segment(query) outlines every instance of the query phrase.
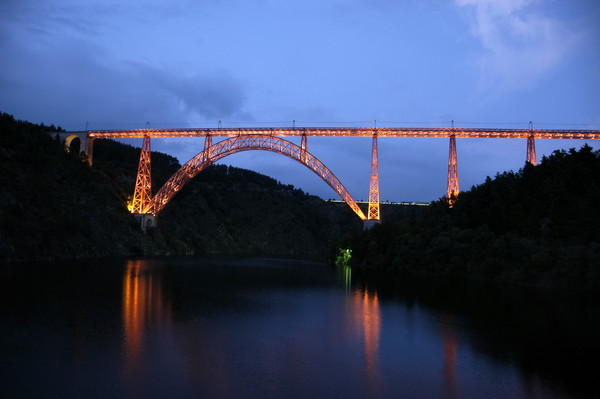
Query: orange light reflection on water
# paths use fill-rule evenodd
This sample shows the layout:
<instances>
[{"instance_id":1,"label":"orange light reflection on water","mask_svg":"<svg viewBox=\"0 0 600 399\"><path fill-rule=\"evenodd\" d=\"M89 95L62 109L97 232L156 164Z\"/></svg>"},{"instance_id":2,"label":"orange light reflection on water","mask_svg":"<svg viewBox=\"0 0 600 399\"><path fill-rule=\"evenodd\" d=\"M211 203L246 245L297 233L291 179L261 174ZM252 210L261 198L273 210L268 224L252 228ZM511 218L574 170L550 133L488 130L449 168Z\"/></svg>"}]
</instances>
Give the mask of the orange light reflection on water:
<instances>
[{"instance_id":1,"label":"orange light reflection on water","mask_svg":"<svg viewBox=\"0 0 600 399\"><path fill-rule=\"evenodd\" d=\"M381 329L381 318L378 295L376 291L370 294L366 288L364 291L358 290L354 291L351 297L353 317L355 323L355 327L358 331L362 331L364 338L364 344L365 362L367 378L373 392L377 392L377 388L381 382L381 376L379 368L379 344Z\"/></svg>"},{"instance_id":2,"label":"orange light reflection on water","mask_svg":"<svg viewBox=\"0 0 600 399\"><path fill-rule=\"evenodd\" d=\"M145 330L150 326L169 323L171 316L170 304L164 298L160 269L153 268L143 261L132 261L128 262L123 281L123 319L126 362L126 368L129 373L134 373L138 370L142 360Z\"/></svg>"},{"instance_id":3,"label":"orange light reflection on water","mask_svg":"<svg viewBox=\"0 0 600 399\"><path fill-rule=\"evenodd\" d=\"M444 374L447 391L452 397L456 397L458 390L456 366L457 358L458 342L456 328L454 325L454 321L449 315L446 322L441 325L441 335L443 347L444 367Z\"/></svg>"}]
</instances>

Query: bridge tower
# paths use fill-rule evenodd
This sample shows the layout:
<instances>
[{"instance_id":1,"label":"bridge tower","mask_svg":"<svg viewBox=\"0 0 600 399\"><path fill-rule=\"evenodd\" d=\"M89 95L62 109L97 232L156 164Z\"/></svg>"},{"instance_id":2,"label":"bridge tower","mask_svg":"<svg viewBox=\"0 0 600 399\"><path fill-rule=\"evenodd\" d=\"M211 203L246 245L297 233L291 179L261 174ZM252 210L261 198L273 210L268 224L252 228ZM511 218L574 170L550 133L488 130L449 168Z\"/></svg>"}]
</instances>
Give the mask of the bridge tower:
<instances>
[{"instance_id":1,"label":"bridge tower","mask_svg":"<svg viewBox=\"0 0 600 399\"><path fill-rule=\"evenodd\" d=\"M150 137L146 134L143 139L143 143L139 163L134 195L132 205L130 211L135 214L145 214L152 213L149 208L152 196L151 191L151 167L150 158L151 154L150 145Z\"/></svg>"},{"instance_id":2,"label":"bridge tower","mask_svg":"<svg viewBox=\"0 0 600 399\"><path fill-rule=\"evenodd\" d=\"M537 159L536 154L534 137L533 128L533 123L531 120L529 123L529 130L530 134L527 140L527 155L526 162L531 164L535 166L536 164L537 166Z\"/></svg>"},{"instance_id":3,"label":"bridge tower","mask_svg":"<svg viewBox=\"0 0 600 399\"><path fill-rule=\"evenodd\" d=\"M377 133L373 133L372 146L371 173L370 180L369 202L368 207L368 216L364 223L364 229L370 229L374 225L380 222L379 186L378 171L378 154Z\"/></svg>"},{"instance_id":4,"label":"bridge tower","mask_svg":"<svg viewBox=\"0 0 600 399\"><path fill-rule=\"evenodd\" d=\"M307 136L305 133L302 135L301 144L301 154L300 156L302 163L306 163L306 159L307 143Z\"/></svg>"},{"instance_id":5,"label":"bridge tower","mask_svg":"<svg viewBox=\"0 0 600 399\"><path fill-rule=\"evenodd\" d=\"M204 147L204 156L206 160L209 160L210 159L212 143L212 136L209 134L207 134L205 138Z\"/></svg>"},{"instance_id":6,"label":"bridge tower","mask_svg":"<svg viewBox=\"0 0 600 399\"><path fill-rule=\"evenodd\" d=\"M526 162L531 164L535 166L536 164L537 166L537 160L535 146L534 136L533 134L527 138L527 157Z\"/></svg>"},{"instance_id":7,"label":"bridge tower","mask_svg":"<svg viewBox=\"0 0 600 399\"><path fill-rule=\"evenodd\" d=\"M459 187L457 165L456 142L456 138L454 134L450 135L449 156L448 172L447 191L447 196L450 207L455 202L455 198L459 195Z\"/></svg>"}]
</instances>

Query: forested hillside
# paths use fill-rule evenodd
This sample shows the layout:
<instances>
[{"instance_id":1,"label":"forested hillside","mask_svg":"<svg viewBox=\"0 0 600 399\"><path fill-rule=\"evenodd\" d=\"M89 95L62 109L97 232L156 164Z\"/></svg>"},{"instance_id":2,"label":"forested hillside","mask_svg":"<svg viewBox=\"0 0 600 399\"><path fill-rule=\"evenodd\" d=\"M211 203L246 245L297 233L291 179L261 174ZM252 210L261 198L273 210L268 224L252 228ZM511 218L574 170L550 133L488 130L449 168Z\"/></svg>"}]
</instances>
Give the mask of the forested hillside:
<instances>
[{"instance_id":1,"label":"forested hillside","mask_svg":"<svg viewBox=\"0 0 600 399\"><path fill-rule=\"evenodd\" d=\"M578 150L556 151L537 166L527 165L518 172L506 172L487 179L484 183L460 194L457 202L450 208L445 198L435 202L419 216L396 222L385 222L370 231L346 235L335 248L352 249L351 263L365 267L412 274L437 275L450 278L465 278L517 282L528 284L600 289L600 168L600 154L587 145Z\"/></svg>"},{"instance_id":2,"label":"forested hillside","mask_svg":"<svg viewBox=\"0 0 600 399\"><path fill-rule=\"evenodd\" d=\"M112 179L100 171L90 168L76 155L65 152L57 141L47 134L48 127L15 120L11 115L1 114L0 119L0 211L0 259L18 260L86 257L128 254L142 254L150 252L151 242L141 232L135 220L124 207L122 192Z\"/></svg>"},{"instance_id":3,"label":"forested hillside","mask_svg":"<svg viewBox=\"0 0 600 399\"><path fill-rule=\"evenodd\" d=\"M326 260L328 247L345 232L361 229L361 222L345 204L332 204L252 171L214 164L183 188L159 215L158 226L144 235L136 220L125 208L133 193L140 149L109 140L95 140L93 167L89 167L78 155L64 151L58 142L46 133L50 129L60 129L16 120L10 115L2 114L0 118L0 184L3 188L0 194L0 259L14 260L72 258L119 255L180 254L227 254L285 256ZM152 152L152 184L154 193L180 166L177 159L168 155Z\"/></svg>"}]
</instances>

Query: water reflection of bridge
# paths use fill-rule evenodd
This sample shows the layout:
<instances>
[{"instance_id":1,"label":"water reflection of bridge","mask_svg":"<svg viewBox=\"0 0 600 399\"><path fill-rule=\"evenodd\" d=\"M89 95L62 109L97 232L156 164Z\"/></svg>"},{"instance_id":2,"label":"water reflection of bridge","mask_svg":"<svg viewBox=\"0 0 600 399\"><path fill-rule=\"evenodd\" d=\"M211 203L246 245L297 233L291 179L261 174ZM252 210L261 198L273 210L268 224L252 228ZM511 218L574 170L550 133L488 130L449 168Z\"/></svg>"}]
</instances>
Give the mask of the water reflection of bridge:
<instances>
[{"instance_id":1,"label":"water reflection of bridge","mask_svg":"<svg viewBox=\"0 0 600 399\"><path fill-rule=\"evenodd\" d=\"M359 289L352 286L352 275L350 266L338 266L338 282L343 284L350 303L349 314L354 331L361 334L364 347L364 357L367 382L371 391L377 393L381 388L384 377L381 372L381 335L384 319L377 290L366 287ZM450 397L458 397L458 373L457 369L458 335L455 324L456 322L451 315L447 315L439 321L440 343L440 361L443 366L443 379Z\"/></svg>"},{"instance_id":2,"label":"water reflection of bridge","mask_svg":"<svg viewBox=\"0 0 600 399\"><path fill-rule=\"evenodd\" d=\"M143 224L155 222L155 217L182 187L201 171L213 163L225 157L238 152L252 150L262 150L274 152L284 155L306 166L332 187L363 221L367 229L380 220L379 195L378 137L426 137L449 138L448 174L446 195L450 203L459 193L456 138L506 138L527 140L526 162L536 165L535 139L600 139L600 130L533 129L531 122L528 129L487 129L453 128L429 128L352 127L344 128L337 127L327 128L255 128L151 129L148 124L146 129L112 130L101 130L58 133L67 148L74 138L79 138L81 143L81 151L85 152L91 164L93 149L93 140L105 138L143 138L142 148L133 200L130 206L130 211L138 216ZM314 156L308 152L307 136L326 137L372 137L371 168L369 190L368 211L366 216L346 189L330 170ZM174 138L176 137L204 137L204 150L181 167L163 186L156 194L152 197L150 169L150 138ZM301 137L300 147L280 137ZM213 145L213 138L227 138Z\"/></svg>"},{"instance_id":3,"label":"water reflection of bridge","mask_svg":"<svg viewBox=\"0 0 600 399\"><path fill-rule=\"evenodd\" d=\"M193 323L195 333L201 340L191 345L199 350L194 354L184 353L178 345L163 338L171 336L174 310L169 295L170 290L166 278L166 270L160 261L132 260L127 263L123 278L123 295L122 306L125 377L126 387L132 395L142 392L145 378L154 365L148 363L158 351L163 359L173 359L173 365L193 376L200 383L212 387L215 383L225 391L236 384L232 381L233 376L226 370L239 358L228 351L227 343L220 335L220 330L213 330L209 322ZM347 326L340 339L346 343L338 348L361 348L356 365L361 371L367 391L376 395L383 390L390 375L389 358L386 354L386 347L395 337L382 337L386 313L377 289L353 287L349 270L340 275L340 284L347 287L345 298L345 311L333 315L341 318L339 325ZM440 320L436 354L440 366L441 378L446 384L447 392L458 393L458 370L457 366L458 338L454 321L450 315ZM309 360L314 361L319 357L303 356L287 358L284 351L267 354L261 360L264 373L279 370L281 361L291 361L294 370L310 369ZM302 341L289 340L290 348L302 348ZM206 372L208 363L211 371ZM197 339L192 334L189 339ZM399 321L386 320L390 323ZM296 354L304 353L291 351Z\"/></svg>"},{"instance_id":4,"label":"water reflection of bridge","mask_svg":"<svg viewBox=\"0 0 600 399\"><path fill-rule=\"evenodd\" d=\"M149 326L168 325L171 320L171 305L163 291L162 268L158 266L154 266L151 261L143 260L130 260L127 264L123 279L123 301L122 308L126 363L126 367L130 378L128 380L134 382L143 362L144 346L144 340Z\"/></svg>"},{"instance_id":5,"label":"water reflection of bridge","mask_svg":"<svg viewBox=\"0 0 600 399\"><path fill-rule=\"evenodd\" d=\"M382 378L379 361L379 357L381 326L381 315L377 291L370 292L367 289L363 290L355 290L351 296L351 304L352 318L354 322L354 329L363 333L365 366L367 381L371 392L377 393L381 390Z\"/></svg>"}]
</instances>

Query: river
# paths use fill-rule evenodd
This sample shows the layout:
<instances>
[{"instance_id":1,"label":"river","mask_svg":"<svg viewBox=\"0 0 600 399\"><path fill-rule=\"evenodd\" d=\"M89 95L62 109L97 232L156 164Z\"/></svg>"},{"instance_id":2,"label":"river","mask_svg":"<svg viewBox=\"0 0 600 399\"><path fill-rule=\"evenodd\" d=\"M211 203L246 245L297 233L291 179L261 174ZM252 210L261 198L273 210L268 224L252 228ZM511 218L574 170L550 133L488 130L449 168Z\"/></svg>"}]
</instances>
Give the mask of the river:
<instances>
[{"instance_id":1,"label":"river","mask_svg":"<svg viewBox=\"0 0 600 399\"><path fill-rule=\"evenodd\" d=\"M598 299L590 296L530 288L517 288L371 275L347 268L334 269L322 264L286 259L180 258L3 264L0 300L0 396L7 398L546 398L600 397L597 378L600 336Z\"/></svg>"}]
</instances>

